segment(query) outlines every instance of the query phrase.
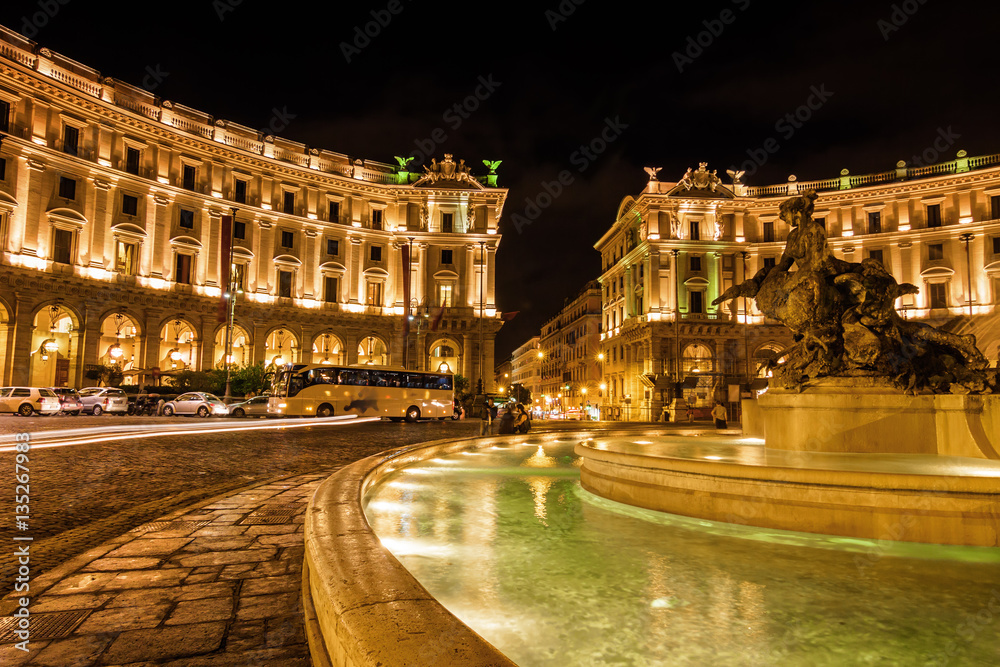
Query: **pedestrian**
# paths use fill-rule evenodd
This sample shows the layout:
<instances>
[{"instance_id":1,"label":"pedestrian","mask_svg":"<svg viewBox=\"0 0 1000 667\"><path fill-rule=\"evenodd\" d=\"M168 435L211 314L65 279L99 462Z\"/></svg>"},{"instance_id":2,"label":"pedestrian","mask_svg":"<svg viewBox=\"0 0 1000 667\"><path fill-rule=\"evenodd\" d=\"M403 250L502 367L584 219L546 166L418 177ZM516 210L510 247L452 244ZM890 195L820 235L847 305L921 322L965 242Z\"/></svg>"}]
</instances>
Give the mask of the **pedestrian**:
<instances>
[{"instance_id":1,"label":"pedestrian","mask_svg":"<svg viewBox=\"0 0 1000 667\"><path fill-rule=\"evenodd\" d=\"M716 401L711 413L712 417L714 418L715 428L718 429L723 429L727 428L727 417L728 415L727 410L721 401Z\"/></svg>"},{"instance_id":2,"label":"pedestrian","mask_svg":"<svg viewBox=\"0 0 1000 667\"><path fill-rule=\"evenodd\" d=\"M158 401L156 407L156 416L163 416L163 409L165 404L165 400L161 397Z\"/></svg>"},{"instance_id":3,"label":"pedestrian","mask_svg":"<svg viewBox=\"0 0 1000 667\"><path fill-rule=\"evenodd\" d=\"M503 415L499 420L498 434L504 435L515 433L514 425L515 423L515 417L512 408L508 407L505 411Z\"/></svg>"},{"instance_id":4,"label":"pedestrian","mask_svg":"<svg viewBox=\"0 0 1000 667\"><path fill-rule=\"evenodd\" d=\"M498 418L499 406L497 405L490 398L490 434L494 436L497 432Z\"/></svg>"},{"instance_id":5,"label":"pedestrian","mask_svg":"<svg viewBox=\"0 0 1000 667\"><path fill-rule=\"evenodd\" d=\"M529 416L524 408L523 404L517 404L516 409L516 413L514 423L514 433L526 434L530 429L531 425Z\"/></svg>"},{"instance_id":6,"label":"pedestrian","mask_svg":"<svg viewBox=\"0 0 1000 667\"><path fill-rule=\"evenodd\" d=\"M492 435L492 422L496 413L496 409L491 398L487 398L486 403L483 408L482 419L480 427L480 436Z\"/></svg>"},{"instance_id":7,"label":"pedestrian","mask_svg":"<svg viewBox=\"0 0 1000 667\"><path fill-rule=\"evenodd\" d=\"M688 403L686 413L687 421L690 423L694 421L694 409L692 405Z\"/></svg>"}]
</instances>

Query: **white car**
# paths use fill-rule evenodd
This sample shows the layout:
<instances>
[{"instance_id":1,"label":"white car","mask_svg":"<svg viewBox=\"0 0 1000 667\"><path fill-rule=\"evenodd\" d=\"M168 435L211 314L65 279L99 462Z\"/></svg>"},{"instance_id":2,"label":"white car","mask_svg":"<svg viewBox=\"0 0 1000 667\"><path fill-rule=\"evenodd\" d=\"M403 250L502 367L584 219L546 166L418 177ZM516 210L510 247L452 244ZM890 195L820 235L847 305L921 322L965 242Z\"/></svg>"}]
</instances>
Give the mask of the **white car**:
<instances>
[{"instance_id":1,"label":"white car","mask_svg":"<svg viewBox=\"0 0 1000 667\"><path fill-rule=\"evenodd\" d=\"M105 412L126 414L128 409L128 398L123 390L112 387L90 387L79 390L80 400L83 406L83 413L89 413L98 416Z\"/></svg>"},{"instance_id":2,"label":"white car","mask_svg":"<svg viewBox=\"0 0 1000 667\"><path fill-rule=\"evenodd\" d=\"M36 412L43 415L55 414L62 408L59 399L54 392L45 388L19 387L0 387L0 412L16 413L22 416L30 416Z\"/></svg>"},{"instance_id":3,"label":"white car","mask_svg":"<svg viewBox=\"0 0 1000 667\"><path fill-rule=\"evenodd\" d=\"M197 415L201 417L208 417L212 415L228 415L228 409L224 402L212 394L201 392L188 392L166 403L163 408L164 416L181 415Z\"/></svg>"}]
</instances>

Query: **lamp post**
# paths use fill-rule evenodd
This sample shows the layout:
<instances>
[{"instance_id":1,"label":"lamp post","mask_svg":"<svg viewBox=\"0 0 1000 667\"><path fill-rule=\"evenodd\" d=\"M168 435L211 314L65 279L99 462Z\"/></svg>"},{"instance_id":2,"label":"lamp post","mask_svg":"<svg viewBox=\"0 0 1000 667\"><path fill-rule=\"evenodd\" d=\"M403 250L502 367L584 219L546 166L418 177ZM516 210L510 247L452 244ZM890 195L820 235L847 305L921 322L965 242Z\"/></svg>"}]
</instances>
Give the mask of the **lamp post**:
<instances>
[{"instance_id":1,"label":"lamp post","mask_svg":"<svg viewBox=\"0 0 1000 667\"><path fill-rule=\"evenodd\" d=\"M974 234L967 232L960 235L959 238L965 245L966 254L967 276L967 282L966 287L968 308L970 317L973 315L973 310L971 294L972 281L971 278L971 243L974 238Z\"/></svg>"},{"instance_id":2,"label":"lamp post","mask_svg":"<svg viewBox=\"0 0 1000 667\"><path fill-rule=\"evenodd\" d=\"M233 277L232 264L232 254L237 208L231 206L232 222L229 226L230 232L229 246L230 264L225 294L228 301L227 307L224 352L223 360L226 371L226 381L223 401L228 401L231 397L231 366L233 335L233 327L235 310L236 292Z\"/></svg>"},{"instance_id":3,"label":"lamp post","mask_svg":"<svg viewBox=\"0 0 1000 667\"><path fill-rule=\"evenodd\" d=\"M478 367L479 375L479 388L481 393L485 393L484 373L483 369L484 363L484 336L483 332L484 302L484 284L486 267L485 266L485 241L480 241L480 261L479 300L480 311L479 320L479 363Z\"/></svg>"},{"instance_id":4,"label":"lamp post","mask_svg":"<svg viewBox=\"0 0 1000 667\"><path fill-rule=\"evenodd\" d=\"M680 348L680 321L679 298L679 282L680 278L679 263L679 249L672 249L671 253L673 257L673 266L675 282L674 319L675 347L675 399L680 396L682 379L681 375Z\"/></svg>"},{"instance_id":5,"label":"lamp post","mask_svg":"<svg viewBox=\"0 0 1000 667\"><path fill-rule=\"evenodd\" d=\"M406 306L404 316L406 319L404 323L406 334L404 338L403 365L405 369L409 369L408 363L409 341L409 321L413 319L410 310L410 302L406 302ZM412 265L413 261L412 248L412 244L414 237L407 237L408 241L407 263L403 268L408 273L404 278L406 284L410 289L407 291L412 291ZM407 293L404 298L410 296ZM418 344L419 342L419 334L418 336ZM414 298L409 301L414 301Z\"/></svg>"},{"instance_id":6,"label":"lamp post","mask_svg":"<svg viewBox=\"0 0 1000 667\"><path fill-rule=\"evenodd\" d=\"M596 356L599 363L599 376L598 380L600 389L598 409L600 417L603 410L603 394L606 386L603 375L603 365L605 358L605 354L601 352Z\"/></svg>"}]
</instances>

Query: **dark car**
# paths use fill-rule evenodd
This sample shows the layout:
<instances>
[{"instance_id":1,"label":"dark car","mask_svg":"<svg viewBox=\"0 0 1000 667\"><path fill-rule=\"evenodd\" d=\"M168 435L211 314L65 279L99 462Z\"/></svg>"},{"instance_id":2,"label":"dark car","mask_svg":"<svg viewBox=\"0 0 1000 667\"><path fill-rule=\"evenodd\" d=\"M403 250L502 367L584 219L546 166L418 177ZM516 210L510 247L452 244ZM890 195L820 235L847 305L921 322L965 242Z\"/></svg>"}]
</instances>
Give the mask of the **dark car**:
<instances>
[{"instance_id":1,"label":"dark car","mask_svg":"<svg viewBox=\"0 0 1000 667\"><path fill-rule=\"evenodd\" d=\"M56 394L60 402L60 412L64 414L79 415L83 409L83 404L79 393L76 389L64 387L51 387L49 390Z\"/></svg>"}]
</instances>

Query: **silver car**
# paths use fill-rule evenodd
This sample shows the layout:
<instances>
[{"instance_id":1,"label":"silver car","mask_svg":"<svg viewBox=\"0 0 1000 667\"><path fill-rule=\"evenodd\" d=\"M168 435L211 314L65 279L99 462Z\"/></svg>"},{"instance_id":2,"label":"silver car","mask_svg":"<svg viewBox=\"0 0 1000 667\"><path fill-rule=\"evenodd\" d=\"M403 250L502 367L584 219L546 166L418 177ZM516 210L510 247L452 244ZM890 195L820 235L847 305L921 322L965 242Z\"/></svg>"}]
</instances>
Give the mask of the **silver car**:
<instances>
[{"instance_id":1,"label":"silver car","mask_svg":"<svg viewBox=\"0 0 1000 667\"><path fill-rule=\"evenodd\" d=\"M97 416L105 412L126 414L128 409L128 398L123 390L112 387L89 387L80 390L79 395L83 413L90 413Z\"/></svg>"},{"instance_id":2,"label":"silver car","mask_svg":"<svg viewBox=\"0 0 1000 667\"><path fill-rule=\"evenodd\" d=\"M229 406L229 414L234 417L241 418L248 416L259 417L268 417L268 396L258 396L242 402Z\"/></svg>"},{"instance_id":3,"label":"silver car","mask_svg":"<svg viewBox=\"0 0 1000 667\"><path fill-rule=\"evenodd\" d=\"M212 394L203 392L189 392L179 396L172 400L165 403L163 410L164 416L181 415L197 415L201 417L208 417L212 415L228 415L228 409L224 402Z\"/></svg>"}]
</instances>

